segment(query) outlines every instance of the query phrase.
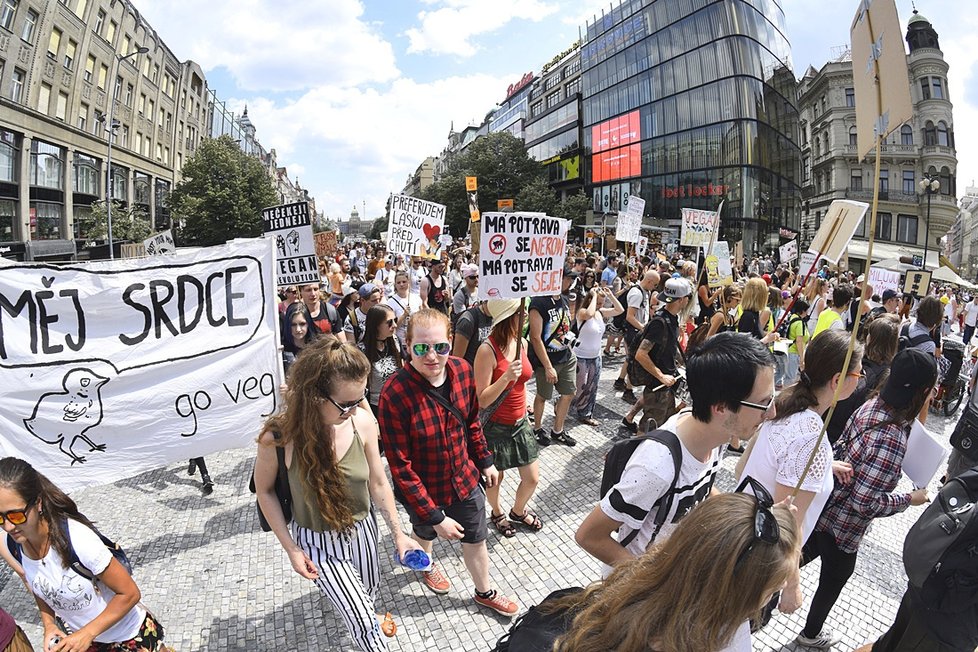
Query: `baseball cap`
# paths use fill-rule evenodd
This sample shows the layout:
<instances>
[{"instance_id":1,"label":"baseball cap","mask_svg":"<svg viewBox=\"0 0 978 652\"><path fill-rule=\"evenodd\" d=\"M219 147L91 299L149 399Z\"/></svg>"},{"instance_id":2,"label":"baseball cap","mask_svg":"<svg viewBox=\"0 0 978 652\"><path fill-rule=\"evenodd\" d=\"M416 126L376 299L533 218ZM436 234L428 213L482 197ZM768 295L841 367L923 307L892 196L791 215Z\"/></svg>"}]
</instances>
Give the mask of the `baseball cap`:
<instances>
[{"instance_id":1,"label":"baseball cap","mask_svg":"<svg viewBox=\"0 0 978 652\"><path fill-rule=\"evenodd\" d=\"M771 285L772 279L770 275L771 274L764 273L761 278L769 285Z\"/></svg>"},{"instance_id":2,"label":"baseball cap","mask_svg":"<svg viewBox=\"0 0 978 652\"><path fill-rule=\"evenodd\" d=\"M892 361L889 375L879 396L888 404L895 407L902 407L908 404L917 392L923 388L932 386L937 378L937 368L936 361L933 355L914 348L909 348L898 352Z\"/></svg>"},{"instance_id":3,"label":"baseball cap","mask_svg":"<svg viewBox=\"0 0 978 652\"><path fill-rule=\"evenodd\" d=\"M360 297L364 299L369 298L370 295L380 289L372 283L368 282L361 285L358 290Z\"/></svg>"},{"instance_id":4,"label":"baseball cap","mask_svg":"<svg viewBox=\"0 0 978 652\"><path fill-rule=\"evenodd\" d=\"M899 295L895 290L891 289L887 289L882 293L881 300L884 303L892 299L900 297Z\"/></svg>"},{"instance_id":5,"label":"baseball cap","mask_svg":"<svg viewBox=\"0 0 978 652\"><path fill-rule=\"evenodd\" d=\"M679 278L670 278L665 283L664 290L658 293L657 297L660 302L666 303L670 303L674 301L692 295L692 290L691 286L685 279Z\"/></svg>"}]
</instances>

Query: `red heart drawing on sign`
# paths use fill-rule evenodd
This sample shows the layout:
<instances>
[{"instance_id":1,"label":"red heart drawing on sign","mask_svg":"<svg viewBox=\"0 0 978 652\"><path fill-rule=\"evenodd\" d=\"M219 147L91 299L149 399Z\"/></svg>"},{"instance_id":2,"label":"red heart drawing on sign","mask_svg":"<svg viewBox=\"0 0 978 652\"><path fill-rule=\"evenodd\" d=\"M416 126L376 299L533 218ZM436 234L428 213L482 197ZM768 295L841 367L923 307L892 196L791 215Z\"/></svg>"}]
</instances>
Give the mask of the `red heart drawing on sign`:
<instances>
[{"instance_id":1,"label":"red heart drawing on sign","mask_svg":"<svg viewBox=\"0 0 978 652\"><path fill-rule=\"evenodd\" d=\"M433 240L437 239L440 233L440 226L435 225L424 224L423 227L423 232L428 240Z\"/></svg>"}]
</instances>

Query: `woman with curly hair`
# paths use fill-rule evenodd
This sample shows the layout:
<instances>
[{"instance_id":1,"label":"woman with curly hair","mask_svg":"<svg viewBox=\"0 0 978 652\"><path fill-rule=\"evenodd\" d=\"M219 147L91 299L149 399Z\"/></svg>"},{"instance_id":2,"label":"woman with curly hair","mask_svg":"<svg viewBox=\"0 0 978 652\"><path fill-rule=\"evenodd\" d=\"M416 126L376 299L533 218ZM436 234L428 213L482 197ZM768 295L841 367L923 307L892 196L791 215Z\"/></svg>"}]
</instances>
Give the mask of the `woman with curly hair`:
<instances>
[{"instance_id":1,"label":"woman with curly hair","mask_svg":"<svg viewBox=\"0 0 978 652\"><path fill-rule=\"evenodd\" d=\"M394 535L394 543L399 558L418 545L401 530L393 495L379 454L377 421L364 406L370 362L360 350L327 334L307 347L292 366L283 409L267 421L260 438L254 476L259 506L295 570L301 577L313 580L343 620L360 650L375 652L388 649L375 613L375 602L380 578L377 546L378 530L374 506L376 502ZM292 523L287 523L275 492L278 464L276 448L283 448L292 500ZM384 620L384 634L393 635L393 620Z\"/></svg>"},{"instance_id":2,"label":"woman with curly hair","mask_svg":"<svg viewBox=\"0 0 978 652\"><path fill-rule=\"evenodd\" d=\"M690 652L716 652L735 642L740 648L740 638L749 638L744 623L757 615L798 567L801 544L799 527L788 506L771 504L770 496L760 487L757 498L749 493L720 494L703 502L682 519L672 535L638 558L620 563L606 580L595 584L584 591L552 603L552 610L576 609L570 628L554 645L555 652Z\"/></svg>"}]
</instances>

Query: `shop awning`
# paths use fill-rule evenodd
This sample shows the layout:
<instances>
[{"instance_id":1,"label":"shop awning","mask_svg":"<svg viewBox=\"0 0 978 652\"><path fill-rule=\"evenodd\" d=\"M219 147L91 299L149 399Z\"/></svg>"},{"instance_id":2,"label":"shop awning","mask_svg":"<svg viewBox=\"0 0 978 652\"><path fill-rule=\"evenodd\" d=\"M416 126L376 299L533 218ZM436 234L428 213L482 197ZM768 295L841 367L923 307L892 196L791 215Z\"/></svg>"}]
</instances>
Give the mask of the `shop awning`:
<instances>
[{"instance_id":1,"label":"shop awning","mask_svg":"<svg viewBox=\"0 0 978 652\"><path fill-rule=\"evenodd\" d=\"M874 242L872 263L887 260L899 260L902 256L924 255L921 247L903 244L896 244L881 242ZM850 243L848 249L848 257L865 261L868 248L868 241L854 239ZM936 250L927 250L927 269L935 270L940 267L940 252Z\"/></svg>"}]
</instances>

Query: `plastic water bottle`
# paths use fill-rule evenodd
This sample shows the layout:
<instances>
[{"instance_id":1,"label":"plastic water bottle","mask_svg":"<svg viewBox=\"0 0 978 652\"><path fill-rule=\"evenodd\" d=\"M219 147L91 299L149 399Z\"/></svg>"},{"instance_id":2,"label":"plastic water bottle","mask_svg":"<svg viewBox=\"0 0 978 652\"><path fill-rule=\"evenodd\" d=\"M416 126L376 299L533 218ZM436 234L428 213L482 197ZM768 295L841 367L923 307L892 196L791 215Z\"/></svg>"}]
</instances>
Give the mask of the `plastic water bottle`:
<instances>
[{"instance_id":1,"label":"plastic water bottle","mask_svg":"<svg viewBox=\"0 0 978 652\"><path fill-rule=\"evenodd\" d=\"M431 569L433 565L430 556L422 550L418 549L413 549L406 552L402 558L398 558L397 552L394 556L397 562L406 567L416 571L426 571Z\"/></svg>"}]
</instances>

